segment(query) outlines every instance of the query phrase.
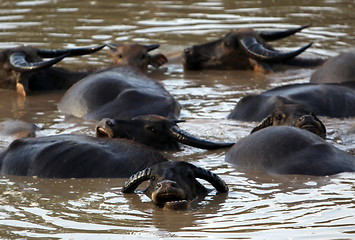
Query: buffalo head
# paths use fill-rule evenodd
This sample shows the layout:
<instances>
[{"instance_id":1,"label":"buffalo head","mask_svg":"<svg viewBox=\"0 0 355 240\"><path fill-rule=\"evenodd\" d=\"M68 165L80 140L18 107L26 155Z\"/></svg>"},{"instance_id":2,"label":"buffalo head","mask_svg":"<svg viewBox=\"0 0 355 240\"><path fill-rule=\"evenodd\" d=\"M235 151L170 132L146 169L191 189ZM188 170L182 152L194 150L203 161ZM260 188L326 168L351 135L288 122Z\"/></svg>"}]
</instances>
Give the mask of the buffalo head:
<instances>
[{"instance_id":1,"label":"buffalo head","mask_svg":"<svg viewBox=\"0 0 355 240\"><path fill-rule=\"evenodd\" d=\"M215 149L229 147L235 143L218 143L197 138L179 128L176 123L180 121L174 121L158 115L145 115L143 116L139 116L129 120L110 119L106 118L100 121L96 128L96 133L98 137L121 138L131 139L135 141L157 149L168 150L175 150L179 149L178 143L181 143L195 147L205 149Z\"/></svg>"},{"instance_id":2,"label":"buffalo head","mask_svg":"<svg viewBox=\"0 0 355 240\"><path fill-rule=\"evenodd\" d=\"M148 65L151 65L157 68L166 63L168 59L162 54L150 55L149 52L159 47L159 44L148 45L134 44L115 44L109 43L111 44L105 44L110 48L109 55L111 56L112 60L115 65L128 65L136 67L144 71L147 69Z\"/></svg>"},{"instance_id":3,"label":"buffalo head","mask_svg":"<svg viewBox=\"0 0 355 240\"><path fill-rule=\"evenodd\" d=\"M307 27L306 25L301 27L284 31L259 33L249 28L236 30L229 33L222 38L215 41L204 44L193 46L184 50L184 67L189 70L208 69L226 69L249 70L257 70L259 69L269 71L271 70L269 63L284 63L289 60L294 58L313 44L311 43L297 50L289 52L280 52L273 49L267 42L287 37Z\"/></svg>"},{"instance_id":4,"label":"buffalo head","mask_svg":"<svg viewBox=\"0 0 355 240\"><path fill-rule=\"evenodd\" d=\"M314 113L302 105L300 104L285 104L275 109L268 117L267 117L258 124L251 132L252 133L264 128L271 126L292 126L307 130L316 134L325 139L326 133L326 129L322 122L316 117Z\"/></svg>"},{"instance_id":5,"label":"buffalo head","mask_svg":"<svg viewBox=\"0 0 355 240\"><path fill-rule=\"evenodd\" d=\"M149 196L156 205L162 207L169 209L177 209L175 210L187 209L190 201L195 199L200 196L208 193L208 190L195 178L199 178L207 181L212 184L218 192L228 192L228 186L222 179L215 174L205 169L198 167L186 162L169 162L154 165L131 176L125 183L122 190L123 193L128 193L132 192L143 182L149 180L150 184L144 192Z\"/></svg>"},{"instance_id":6,"label":"buffalo head","mask_svg":"<svg viewBox=\"0 0 355 240\"><path fill-rule=\"evenodd\" d=\"M16 91L22 95L27 95L27 91L39 90L37 89L31 89L30 81L35 81L41 79L48 82L50 77L41 75L42 71L39 71L49 68L63 59L63 58L73 56L78 56L93 53L103 48L104 44L97 47L81 48L61 50L49 50L23 46L5 50L0 53L0 88L18 90ZM43 60L43 58L52 58L48 60Z\"/></svg>"}]
</instances>

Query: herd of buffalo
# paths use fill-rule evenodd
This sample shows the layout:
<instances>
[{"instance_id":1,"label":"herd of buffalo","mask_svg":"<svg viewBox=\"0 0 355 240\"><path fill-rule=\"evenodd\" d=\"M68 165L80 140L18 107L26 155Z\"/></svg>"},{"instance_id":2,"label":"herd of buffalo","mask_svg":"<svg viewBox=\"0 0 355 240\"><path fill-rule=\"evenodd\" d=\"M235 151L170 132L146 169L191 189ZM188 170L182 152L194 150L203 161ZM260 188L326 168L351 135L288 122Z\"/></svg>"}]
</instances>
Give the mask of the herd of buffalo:
<instances>
[{"instance_id":1,"label":"herd of buffalo","mask_svg":"<svg viewBox=\"0 0 355 240\"><path fill-rule=\"evenodd\" d=\"M57 108L62 114L96 122L96 137L74 134L33 137L35 129L31 128L27 137L15 139L0 155L0 173L4 174L48 178L128 178L122 189L124 193L133 192L143 181L151 181L145 192L156 205L170 209L188 209L189 202L208 191L196 178L206 180L219 192L228 192L227 184L218 176L210 171L186 162L169 161L158 151L163 150L179 150L181 144L208 150L226 148L225 161L241 169L259 169L275 174L300 174L322 176L355 171L355 156L337 148L326 141L326 127L316 116L326 116L334 118L355 117L355 53L343 53L336 57L327 59L299 57L312 43L291 52L281 52L274 49L268 42L288 37L308 26L282 31L258 32L248 28L236 30L215 41L189 47L180 52L185 71L209 69L229 69L271 72L291 67L306 68L312 67L316 68L308 83L286 85L268 90L262 93L243 97L227 117L234 120L260 122L248 135L236 143L211 141L194 136L178 127L181 105L164 87L161 83L147 76L146 72L149 65L158 68L170 60L163 54L150 54L160 45L120 44L106 44L94 47L59 50L47 50L24 46L0 51L0 88L16 91L23 96L45 91L66 90ZM53 66L64 58L96 53L107 46L113 63L109 66L85 71L71 71ZM6 127L18 130L22 127L14 123Z\"/></svg>"}]
</instances>

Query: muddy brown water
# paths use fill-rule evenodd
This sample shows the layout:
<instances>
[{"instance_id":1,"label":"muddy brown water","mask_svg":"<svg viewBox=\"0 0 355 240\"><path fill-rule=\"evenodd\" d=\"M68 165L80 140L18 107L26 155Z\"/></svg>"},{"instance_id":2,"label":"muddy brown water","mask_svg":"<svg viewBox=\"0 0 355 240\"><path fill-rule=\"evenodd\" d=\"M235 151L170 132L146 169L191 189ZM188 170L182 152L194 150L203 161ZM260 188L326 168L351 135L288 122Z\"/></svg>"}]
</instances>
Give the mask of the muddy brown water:
<instances>
[{"instance_id":1,"label":"muddy brown water","mask_svg":"<svg viewBox=\"0 0 355 240\"><path fill-rule=\"evenodd\" d=\"M241 239L355 239L355 173L346 173L325 177L317 177L290 175L270 175L263 172L236 169L224 162L225 150L208 151L185 147L182 152L164 153L169 159L187 161L206 168L218 174L228 183L230 190L229 194L216 195L214 190L189 211L165 211L152 205L148 197L141 193L123 195L120 191L124 179L38 179L26 177L0 176L0 238L5 239ZM22 1L0 1L0 49L17 46L22 44L51 49L93 45L108 42L160 43L162 52L178 51L187 46L216 39L232 29L244 27L252 27L258 30L277 30L312 23L311 27L292 37L273 43L280 50L290 50L314 42L304 55L328 57L336 55L340 52L354 50L355 6L353 0L279 1L231 1L227 0L175 1L102 1L26 0ZM208 71L184 72L180 63L169 63L159 72L151 73L152 77L163 83L182 105L181 118L188 120L180 126L195 135L219 141L236 141L249 133L255 123L226 120L226 116L242 96L285 84L308 81L313 69L292 69L268 75L245 71ZM94 123L67 118L57 111L57 104L64 92L40 94L23 99L12 92L0 90L0 121L10 118L33 122L40 126L39 136L66 133L79 133L93 135ZM327 140L345 151L355 152L355 137L345 134L355 118L335 119L322 117L328 131ZM72 69L92 68L109 64L106 50L89 56L65 59L60 65ZM4 149L13 139L1 135L0 147Z\"/></svg>"}]
</instances>

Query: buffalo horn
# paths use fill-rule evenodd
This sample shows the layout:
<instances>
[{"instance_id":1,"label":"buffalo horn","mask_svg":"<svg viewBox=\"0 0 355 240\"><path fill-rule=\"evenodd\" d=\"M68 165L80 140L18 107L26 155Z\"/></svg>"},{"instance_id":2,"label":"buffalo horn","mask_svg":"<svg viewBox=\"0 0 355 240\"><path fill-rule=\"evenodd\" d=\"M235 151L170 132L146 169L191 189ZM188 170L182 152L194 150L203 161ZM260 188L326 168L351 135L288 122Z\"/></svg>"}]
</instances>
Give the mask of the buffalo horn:
<instances>
[{"instance_id":1,"label":"buffalo horn","mask_svg":"<svg viewBox=\"0 0 355 240\"><path fill-rule=\"evenodd\" d=\"M199 167L193 166L193 171L196 178L199 178L207 181L212 184L213 187L219 192L228 192L228 187L224 180L223 180L217 175L208 170Z\"/></svg>"},{"instance_id":2,"label":"buffalo horn","mask_svg":"<svg viewBox=\"0 0 355 240\"><path fill-rule=\"evenodd\" d=\"M129 178L124 184L122 191L124 193L128 193L132 192L143 182L150 179L151 171L150 167L136 173L130 177Z\"/></svg>"},{"instance_id":3,"label":"buffalo horn","mask_svg":"<svg viewBox=\"0 0 355 240\"><path fill-rule=\"evenodd\" d=\"M111 49L109 50L116 51L118 46L119 45L112 43L108 43L105 45Z\"/></svg>"},{"instance_id":4,"label":"buffalo horn","mask_svg":"<svg viewBox=\"0 0 355 240\"><path fill-rule=\"evenodd\" d=\"M65 54L70 54L67 56L78 56L90 54L102 49L102 48L106 46L107 45L101 45L94 47L74 48L72 49L56 50L38 49L37 52L38 55L43 58L51 58L61 56Z\"/></svg>"},{"instance_id":5,"label":"buffalo horn","mask_svg":"<svg viewBox=\"0 0 355 240\"><path fill-rule=\"evenodd\" d=\"M21 72L29 72L42 69L48 67L49 67L57 63L69 55L68 53L58 57L52 59L47 61L33 62L29 62L26 60L26 56L24 53L20 52L15 52L10 55L9 61L13 68Z\"/></svg>"},{"instance_id":6,"label":"buffalo horn","mask_svg":"<svg viewBox=\"0 0 355 240\"><path fill-rule=\"evenodd\" d=\"M267 62L280 62L285 61L291 59L295 57L304 51L312 45L312 43L309 44L297 50L290 52L283 53L265 48L262 44L257 41L255 37L246 37L239 40L240 41L240 45L246 52L249 55L253 58L260 61Z\"/></svg>"},{"instance_id":7,"label":"buffalo horn","mask_svg":"<svg viewBox=\"0 0 355 240\"><path fill-rule=\"evenodd\" d=\"M309 25L305 25L297 28L294 28L282 31L261 32L259 33L260 37L261 37L266 41L271 41L278 40L284 38L285 38L294 34L308 27L309 27Z\"/></svg>"},{"instance_id":8,"label":"buffalo horn","mask_svg":"<svg viewBox=\"0 0 355 240\"><path fill-rule=\"evenodd\" d=\"M146 48L148 52L158 48L160 47L160 44L152 44L150 45L145 45Z\"/></svg>"},{"instance_id":9,"label":"buffalo horn","mask_svg":"<svg viewBox=\"0 0 355 240\"><path fill-rule=\"evenodd\" d=\"M262 129L273 125L273 117L274 116L270 115L269 116L265 118L253 129L252 130L250 134L251 134Z\"/></svg>"},{"instance_id":10,"label":"buffalo horn","mask_svg":"<svg viewBox=\"0 0 355 240\"><path fill-rule=\"evenodd\" d=\"M177 126L174 126L170 127L170 135L179 142L184 144L198 148L205 149L216 149L228 147L229 147L235 144L233 143L218 143L201 139L198 138L192 135L181 129Z\"/></svg>"}]
</instances>

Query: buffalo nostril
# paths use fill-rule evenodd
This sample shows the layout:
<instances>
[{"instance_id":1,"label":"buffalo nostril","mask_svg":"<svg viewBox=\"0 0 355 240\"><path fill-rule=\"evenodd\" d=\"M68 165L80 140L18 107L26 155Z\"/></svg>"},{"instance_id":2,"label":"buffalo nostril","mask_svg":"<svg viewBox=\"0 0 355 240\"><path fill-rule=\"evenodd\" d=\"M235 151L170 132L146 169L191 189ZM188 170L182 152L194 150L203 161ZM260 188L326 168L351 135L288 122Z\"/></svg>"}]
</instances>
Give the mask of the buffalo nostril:
<instances>
[{"instance_id":1,"label":"buffalo nostril","mask_svg":"<svg viewBox=\"0 0 355 240\"><path fill-rule=\"evenodd\" d=\"M107 126L112 127L114 126L114 124L112 120L111 119L107 119L105 123L106 123Z\"/></svg>"},{"instance_id":2,"label":"buffalo nostril","mask_svg":"<svg viewBox=\"0 0 355 240\"><path fill-rule=\"evenodd\" d=\"M191 54L192 53L192 49L190 48L185 48L184 51L185 54Z\"/></svg>"},{"instance_id":3,"label":"buffalo nostril","mask_svg":"<svg viewBox=\"0 0 355 240\"><path fill-rule=\"evenodd\" d=\"M159 182L158 184L157 182L157 187L160 188L162 188L162 184Z\"/></svg>"},{"instance_id":4,"label":"buffalo nostril","mask_svg":"<svg viewBox=\"0 0 355 240\"><path fill-rule=\"evenodd\" d=\"M305 117L303 116L299 118L298 121L304 121L305 119Z\"/></svg>"}]
</instances>

